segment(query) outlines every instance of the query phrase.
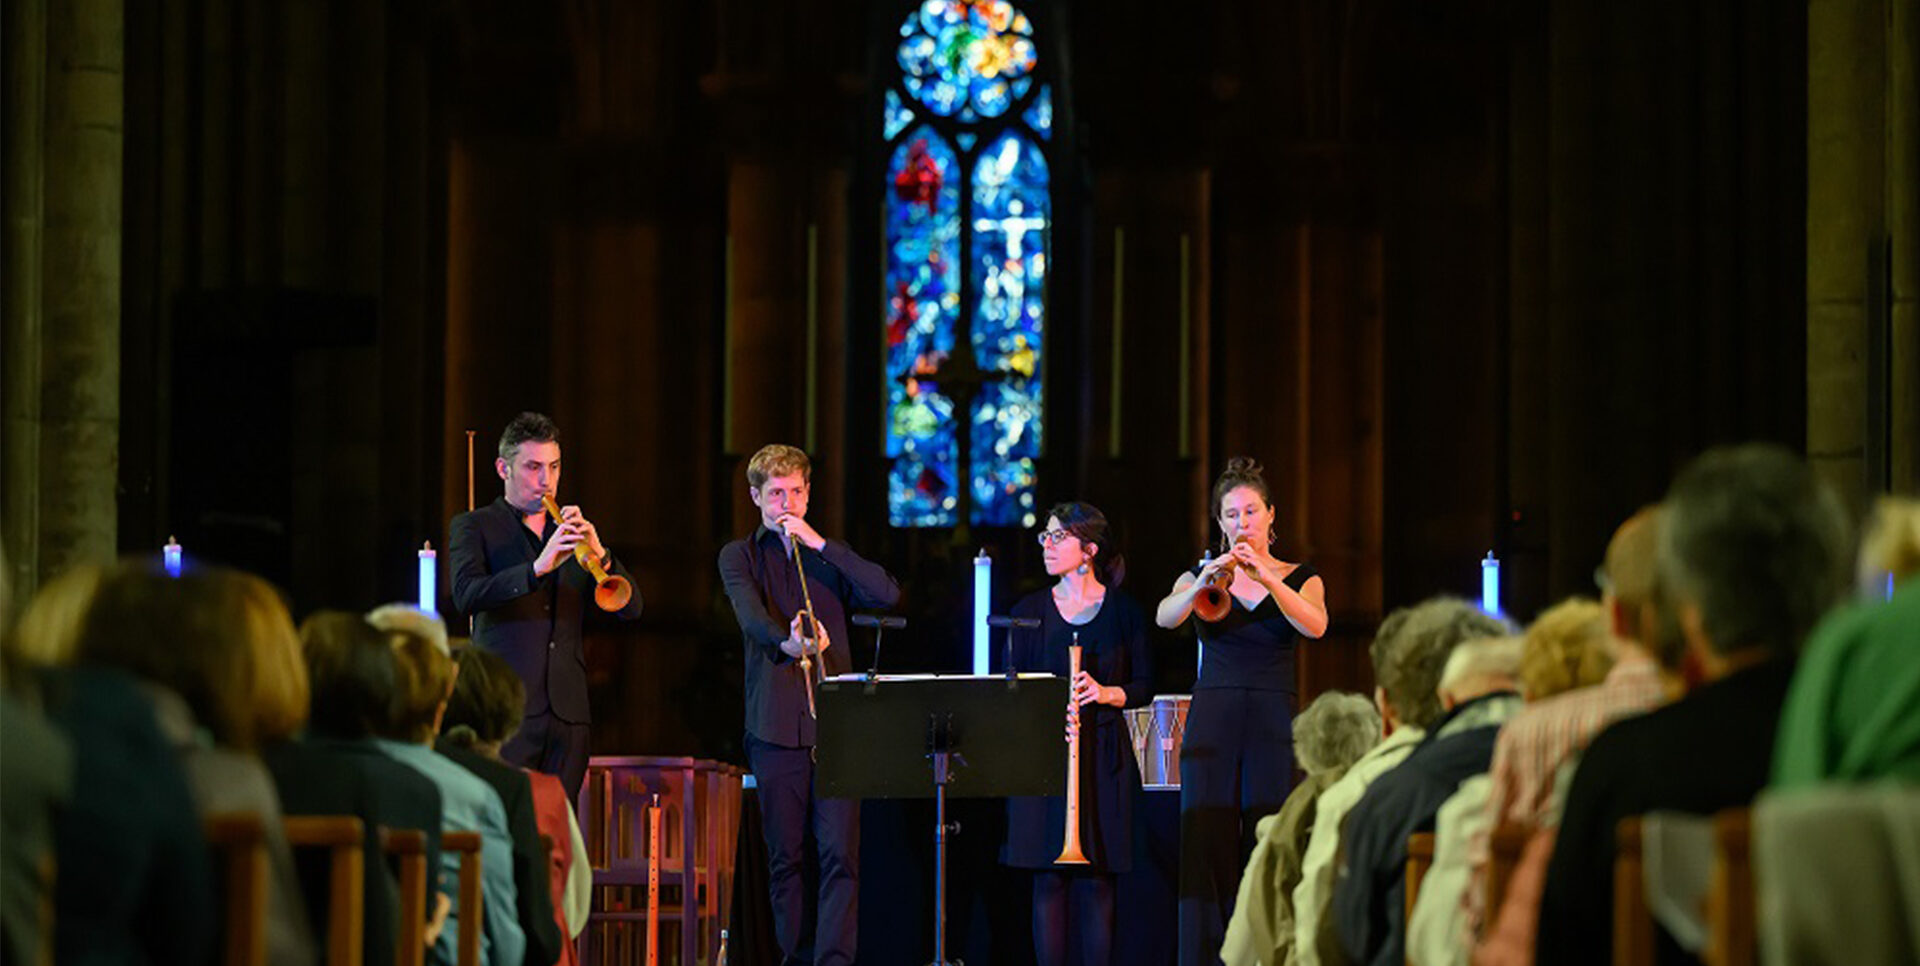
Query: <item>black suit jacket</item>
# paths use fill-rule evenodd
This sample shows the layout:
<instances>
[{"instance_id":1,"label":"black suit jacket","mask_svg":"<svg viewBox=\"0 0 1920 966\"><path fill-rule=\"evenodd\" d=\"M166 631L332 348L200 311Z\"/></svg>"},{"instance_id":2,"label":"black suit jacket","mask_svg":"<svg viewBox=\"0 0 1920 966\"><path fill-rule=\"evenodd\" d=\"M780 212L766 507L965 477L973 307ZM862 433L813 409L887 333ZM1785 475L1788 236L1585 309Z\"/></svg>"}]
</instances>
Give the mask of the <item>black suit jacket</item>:
<instances>
[{"instance_id":1,"label":"black suit jacket","mask_svg":"<svg viewBox=\"0 0 1920 966\"><path fill-rule=\"evenodd\" d=\"M1605 964L1611 962L1612 886L1616 828L1622 818L1661 809L1708 816L1722 809L1748 805L1768 783L1777 726L1794 665L1778 659L1738 671L1647 715L1620 720L1596 736L1582 757L1571 784L1542 896L1536 951L1539 964ZM1656 963L1691 962L1672 937L1656 924Z\"/></svg>"},{"instance_id":2,"label":"black suit jacket","mask_svg":"<svg viewBox=\"0 0 1920 966\"><path fill-rule=\"evenodd\" d=\"M779 645L787 638L790 620L802 607L803 595L798 573L778 533L762 525L750 537L725 544L718 557L719 573L744 638L746 732L760 740L787 747L813 746L816 724L807 714L804 683L798 662L784 653ZM820 658L828 675L851 671L851 646L846 628L848 608L878 609L893 606L901 596L897 582L882 566L862 558L842 541L828 539L820 551L802 548L807 587L818 620L826 629L830 645Z\"/></svg>"},{"instance_id":3,"label":"black suit jacket","mask_svg":"<svg viewBox=\"0 0 1920 966\"><path fill-rule=\"evenodd\" d=\"M488 505L456 516L450 524L449 541L454 602L458 610L474 617L473 642L502 657L519 675L526 688L525 714L529 717L549 712L563 721L588 724L590 717L582 628L584 612L591 604L594 580L571 556L546 576L535 578L532 565L555 528L548 520L538 541L523 524L521 513L501 498ZM636 584L631 600L616 616L629 620L639 617L644 602ZM616 558L608 571L632 579Z\"/></svg>"},{"instance_id":4,"label":"black suit jacket","mask_svg":"<svg viewBox=\"0 0 1920 966\"><path fill-rule=\"evenodd\" d=\"M352 752L341 742L320 740L285 742L264 750L261 757L273 776L285 815L350 815L360 818L365 826L363 960L369 964L392 962L397 938L399 893L397 879L385 860L380 841L381 827L420 830L437 839L440 829L442 804L438 787L415 770L378 754ZM313 849L296 852L296 862L313 924L326 923L329 870L326 856ZM326 930L316 928L315 934L324 949Z\"/></svg>"},{"instance_id":5,"label":"black suit jacket","mask_svg":"<svg viewBox=\"0 0 1920 966\"><path fill-rule=\"evenodd\" d=\"M435 749L494 787L504 805L512 841L517 908L515 913L527 937L526 963L532 966L558 962L563 940L554 913L548 869L549 853L541 842L529 779L523 771L513 766L443 740L436 742Z\"/></svg>"}]
</instances>

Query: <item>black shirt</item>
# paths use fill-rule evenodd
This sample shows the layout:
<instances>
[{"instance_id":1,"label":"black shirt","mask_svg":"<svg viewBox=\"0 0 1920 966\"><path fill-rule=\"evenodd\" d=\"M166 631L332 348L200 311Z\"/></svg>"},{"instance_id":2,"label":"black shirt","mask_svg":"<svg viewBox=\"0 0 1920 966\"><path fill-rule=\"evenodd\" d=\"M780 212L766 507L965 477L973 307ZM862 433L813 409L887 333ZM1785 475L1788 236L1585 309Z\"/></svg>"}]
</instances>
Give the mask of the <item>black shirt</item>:
<instances>
[{"instance_id":1,"label":"black shirt","mask_svg":"<svg viewBox=\"0 0 1920 966\"><path fill-rule=\"evenodd\" d=\"M1258 604L1249 610L1237 599L1232 599L1228 614L1216 623L1194 619L1203 651L1196 689L1227 688L1282 692L1297 696L1294 653L1298 634L1269 592ZM1310 565L1301 563L1282 581L1296 592L1317 573Z\"/></svg>"},{"instance_id":2,"label":"black shirt","mask_svg":"<svg viewBox=\"0 0 1920 966\"><path fill-rule=\"evenodd\" d=\"M718 564L723 584L744 638L746 732L764 741L786 747L809 747L815 742L815 723L808 713L799 662L781 650L793 616L803 608L803 596L796 568L779 533L761 525L750 538L729 542L719 553ZM831 644L822 657L827 675L847 672L852 668L845 615L849 604L860 609L886 609L899 601L899 585L884 568L859 556L843 542L828 539L820 551L798 546L816 619L824 626Z\"/></svg>"}]
</instances>

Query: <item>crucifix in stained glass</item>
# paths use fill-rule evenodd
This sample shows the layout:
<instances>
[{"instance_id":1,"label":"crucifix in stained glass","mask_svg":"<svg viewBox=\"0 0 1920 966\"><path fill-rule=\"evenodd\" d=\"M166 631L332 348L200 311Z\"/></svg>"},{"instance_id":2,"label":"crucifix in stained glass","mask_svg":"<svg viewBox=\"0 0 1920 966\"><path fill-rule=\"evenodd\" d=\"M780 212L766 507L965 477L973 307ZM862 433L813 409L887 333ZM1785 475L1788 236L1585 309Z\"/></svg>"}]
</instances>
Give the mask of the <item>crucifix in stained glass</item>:
<instances>
[{"instance_id":1,"label":"crucifix in stained glass","mask_svg":"<svg viewBox=\"0 0 1920 966\"><path fill-rule=\"evenodd\" d=\"M1031 21L1004 0L926 0L902 21L896 55L899 71L886 93L883 129L890 147L885 215L886 277L885 319L890 520L897 526L1030 526L1035 522L1034 487L1044 414L1043 369L1051 203L1049 167L1044 145L1051 135L1052 101L1047 85L1036 81L1038 57Z\"/></svg>"}]
</instances>

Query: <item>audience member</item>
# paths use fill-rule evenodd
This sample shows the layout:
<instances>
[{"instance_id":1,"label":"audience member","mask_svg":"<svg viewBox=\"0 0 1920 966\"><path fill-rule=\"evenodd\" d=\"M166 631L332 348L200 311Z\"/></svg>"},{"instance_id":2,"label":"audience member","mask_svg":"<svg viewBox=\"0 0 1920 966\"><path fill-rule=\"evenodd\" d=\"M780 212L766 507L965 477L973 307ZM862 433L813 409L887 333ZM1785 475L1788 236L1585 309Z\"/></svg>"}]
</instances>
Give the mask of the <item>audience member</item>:
<instances>
[{"instance_id":1,"label":"audience member","mask_svg":"<svg viewBox=\"0 0 1920 966\"><path fill-rule=\"evenodd\" d=\"M396 684L393 714L375 741L384 752L433 781L441 793L443 832L476 831L482 837L483 960L493 966L522 966L526 950L526 935L517 917L517 894L513 871L513 847L505 810L498 794L481 779L432 748L458 669L444 650L444 629L438 640L412 629L384 630L395 658ZM450 966L457 960L458 913L456 906L440 935L431 957L435 963ZM457 900L458 855L444 851L439 887L451 901Z\"/></svg>"},{"instance_id":2,"label":"audience member","mask_svg":"<svg viewBox=\"0 0 1920 966\"><path fill-rule=\"evenodd\" d=\"M315 963L316 949L273 781L256 753L262 742L284 739L305 717L307 683L291 620L276 591L259 578L233 571L206 569L175 578L143 562L116 567L103 578L78 634L77 655L81 660L126 670L141 679L161 731L183 764L200 818L234 812L256 814L263 824L269 864L266 944L268 960L276 964Z\"/></svg>"},{"instance_id":3,"label":"audience member","mask_svg":"<svg viewBox=\"0 0 1920 966\"><path fill-rule=\"evenodd\" d=\"M1787 788L1830 782L1864 782L1887 779L1913 784L1920 783L1920 587L1908 578L1920 570L1920 502L1883 500L1863 540L1859 573L1889 575L1898 585L1890 600L1878 600L1874 581L1867 581L1870 597L1833 614L1812 634L1791 683L1782 716L1772 764L1772 787Z\"/></svg>"},{"instance_id":4,"label":"audience member","mask_svg":"<svg viewBox=\"0 0 1920 966\"><path fill-rule=\"evenodd\" d=\"M1614 662L1599 686L1538 698L1505 726L1497 742L1481 832L1470 843L1473 879L1466 892L1459 943L1471 943L1490 918L1485 909L1490 833L1504 823L1546 831L1547 841L1527 850L1527 860L1514 869L1499 926L1476 957L1492 964L1532 962L1539 893L1559 809L1554 790L1564 788L1563 777L1594 734L1620 718L1641 713L1666 701L1676 691L1679 650L1656 617L1656 557L1660 509L1651 505L1635 513L1615 531L1597 577L1603 593L1600 605ZM1591 641L1592 626L1580 620L1581 611L1567 610L1555 626Z\"/></svg>"},{"instance_id":5,"label":"audience member","mask_svg":"<svg viewBox=\"0 0 1920 966\"><path fill-rule=\"evenodd\" d=\"M391 963L397 950L399 885L382 847L382 828L420 830L429 839L430 868L437 867L441 806L438 788L418 772L385 756L373 743L372 734L386 716L394 685L393 657L384 637L357 614L323 610L309 617L299 628L303 663L310 688L310 711L303 737L264 746L261 752L288 815L352 815L364 824L362 961L369 964ZM295 855L312 922L322 922L328 908L329 856L317 849ZM436 891L428 907L428 930L433 933L446 914L446 899ZM320 934L323 956L327 936Z\"/></svg>"},{"instance_id":6,"label":"audience member","mask_svg":"<svg viewBox=\"0 0 1920 966\"><path fill-rule=\"evenodd\" d=\"M1321 694L1293 722L1294 757L1308 776L1289 795L1278 812L1259 821L1256 831L1258 840L1243 876L1221 954L1227 966L1279 966L1296 962L1292 892L1301 880L1301 860L1314 823L1317 802L1322 792L1381 739L1382 722L1376 707L1364 696L1349 692L1332 691Z\"/></svg>"},{"instance_id":7,"label":"audience member","mask_svg":"<svg viewBox=\"0 0 1920 966\"><path fill-rule=\"evenodd\" d=\"M1687 681L1698 681L1684 698L1657 710L1619 721L1594 737L1573 776L1547 875L1539 920L1537 960L1556 963L1606 963L1611 959L1612 877L1616 827L1621 819L1655 810L1674 810L1703 815L1749 803L1767 781L1781 707L1791 677L1795 652L1821 615L1842 596L1848 581L1847 525L1837 500L1800 458L1773 444L1755 444L1709 451L1680 472L1668 492L1658 530L1658 581L1685 645ZM1663 962L1688 961L1672 937L1657 929L1658 958Z\"/></svg>"},{"instance_id":8,"label":"audience member","mask_svg":"<svg viewBox=\"0 0 1920 966\"><path fill-rule=\"evenodd\" d=\"M1444 713L1436 688L1451 650L1466 640L1509 633L1508 624L1456 599L1442 597L1393 612L1384 619L1369 650L1377 682L1374 697L1387 731L1385 740L1374 746L1321 794L1307 848L1302 860L1301 880L1293 893L1297 953L1302 964L1344 962L1343 948L1330 915L1336 860L1340 852L1344 818L1374 780L1401 762L1426 735L1426 728Z\"/></svg>"},{"instance_id":9,"label":"audience member","mask_svg":"<svg viewBox=\"0 0 1920 966\"><path fill-rule=\"evenodd\" d=\"M0 652L0 827L6 830L0 838L0 962L37 966L53 963L53 890L56 873L53 816L70 796L74 767L70 742L42 715L30 675L24 668L11 668L11 648ZM6 555L0 546L0 628L6 627L10 601Z\"/></svg>"},{"instance_id":10,"label":"audience member","mask_svg":"<svg viewBox=\"0 0 1920 966\"><path fill-rule=\"evenodd\" d=\"M591 875L583 838L558 776L508 765L500 757L501 748L520 726L525 703L523 683L505 660L487 650L468 647L458 653L459 674L436 747L493 784L506 797L507 778L518 778L519 791L531 790L522 817L533 826L530 844L538 851L526 878L520 878L521 868L516 864L516 883L523 896L530 891L548 898L538 911L523 901L521 913L524 925L530 915L546 915L557 946L554 963L571 966L579 961L572 939L583 930L589 910ZM516 853L522 841L516 819ZM550 962L536 959L530 947L528 962Z\"/></svg>"},{"instance_id":11,"label":"audience member","mask_svg":"<svg viewBox=\"0 0 1920 966\"><path fill-rule=\"evenodd\" d=\"M1346 861L1336 880L1333 913L1348 959L1358 964L1405 964L1406 874L1409 835L1434 829L1437 811L1464 781L1487 770L1500 726L1519 709L1518 677L1521 661L1521 641L1501 636L1468 641L1452 649L1437 690L1445 714L1429 725L1427 734L1399 766L1381 775L1352 809L1341 837Z\"/></svg>"},{"instance_id":12,"label":"audience member","mask_svg":"<svg viewBox=\"0 0 1920 966\"><path fill-rule=\"evenodd\" d=\"M528 963L549 964L561 957L562 932L554 926L554 911L546 876L547 850L541 846L531 787L526 772L497 759L474 754L467 743L451 743L444 736L452 725L469 723L462 718L443 718L433 749L464 767L492 787L502 802L513 845L513 874L518 904L515 914L524 931L527 945L526 958ZM368 613L367 622L384 631L414 632L429 640L439 652L453 657L445 623L437 616L410 604L390 603ZM473 665L457 661L453 695L449 698L447 716L462 706L462 682Z\"/></svg>"}]
</instances>

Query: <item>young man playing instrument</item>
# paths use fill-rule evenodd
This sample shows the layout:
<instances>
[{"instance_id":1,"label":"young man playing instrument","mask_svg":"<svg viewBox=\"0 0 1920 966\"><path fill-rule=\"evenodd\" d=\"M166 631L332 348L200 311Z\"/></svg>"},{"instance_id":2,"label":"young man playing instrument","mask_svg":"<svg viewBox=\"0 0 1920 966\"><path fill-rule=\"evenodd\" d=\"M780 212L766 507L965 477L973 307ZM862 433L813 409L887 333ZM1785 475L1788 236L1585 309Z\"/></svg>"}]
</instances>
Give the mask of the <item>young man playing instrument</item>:
<instances>
[{"instance_id":1,"label":"young man playing instrument","mask_svg":"<svg viewBox=\"0 0 1920 966\"><path fill-rule=\"evenodd\" d=\"M770 865L770 886L776 938L786 964L849 966L854 962L858 920L859 802L819 797L814 781L815 724L806 674L839 673L852 669L845 643L847 607L890 608L899 598L899 586L883 567L859 556L843 542L823 538L807 521L811 464L804 451L774 443L754 454L746 468L750 496L762 520L750 537L728 543L719 553L718 568L744 638L746 747L761 804ZM809 828L816 842L818 874L817 929L806 929L805 849ZM812 608L814 626L808 634L803 609ZM813 947L803 945L810 933Z\"/></svg>"}]
</instances>

